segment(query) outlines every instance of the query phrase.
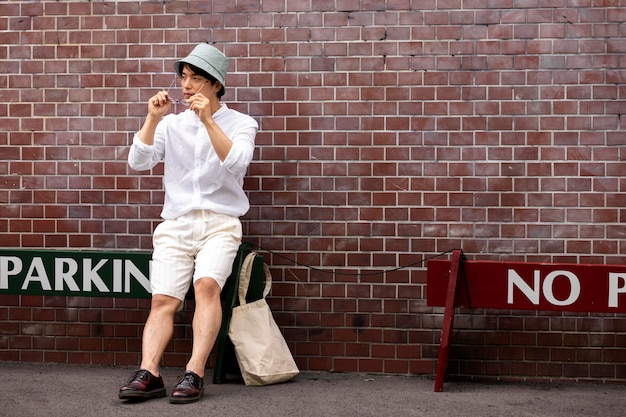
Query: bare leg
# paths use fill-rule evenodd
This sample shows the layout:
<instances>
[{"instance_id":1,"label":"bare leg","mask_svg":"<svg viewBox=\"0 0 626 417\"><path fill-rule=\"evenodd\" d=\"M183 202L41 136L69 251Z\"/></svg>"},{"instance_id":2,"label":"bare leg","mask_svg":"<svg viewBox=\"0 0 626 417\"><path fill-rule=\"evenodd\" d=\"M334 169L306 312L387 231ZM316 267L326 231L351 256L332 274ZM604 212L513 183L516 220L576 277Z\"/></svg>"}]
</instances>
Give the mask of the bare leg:
<instances>
[{"instance_id":1,"label":"bare leg","mask_svg":"<svg viewBox=\"0 0 626 417\"><path fill-rule=\"evenodd\" d=\"M204 278L196 281L194 286L195 300L195 311L192 325L193 329L193 343L192 354L187 366L187 370L193 371L201 377L204 377L205 366L218 334L221 324L222 316L222 312L220 300L220 295L221 289L214 279Z\"/></svg>"},{"instance_id":2,"label":"bare leg","mask_svg":"<svg viewBox=\"0 0 626 417\"><path fill-rule=\"evenodd\" d=\"M181 302L181 301L175 298L163 295L155 295L152 299L151 306L151 310L144 329L142 339L142 355L141 368L149 371L156 376L160 376L159 367L164 352L173 334L174 316Z\"/></svg>"}]
</instances>

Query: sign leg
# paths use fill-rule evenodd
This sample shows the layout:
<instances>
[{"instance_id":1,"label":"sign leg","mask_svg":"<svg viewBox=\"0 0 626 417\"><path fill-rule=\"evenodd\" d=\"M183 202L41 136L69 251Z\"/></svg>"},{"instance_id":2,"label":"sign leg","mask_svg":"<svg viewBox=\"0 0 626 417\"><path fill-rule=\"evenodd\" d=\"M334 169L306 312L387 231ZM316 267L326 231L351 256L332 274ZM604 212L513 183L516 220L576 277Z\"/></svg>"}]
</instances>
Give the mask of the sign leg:
<instances>
[{"instance_id":1,"label":"sign leg","mask_svg":"<svg viewBox=\"0 0 626 417\"><path fill-rule=\"evenodd\" d=\"M442 392L448 361L451 334L453 325L456 290L457 289L459 266L462 261L462 254L461 250L454 250L452 257L447 290L445 310L439 350L434 392Z\"/></svg>"}]
</instances>

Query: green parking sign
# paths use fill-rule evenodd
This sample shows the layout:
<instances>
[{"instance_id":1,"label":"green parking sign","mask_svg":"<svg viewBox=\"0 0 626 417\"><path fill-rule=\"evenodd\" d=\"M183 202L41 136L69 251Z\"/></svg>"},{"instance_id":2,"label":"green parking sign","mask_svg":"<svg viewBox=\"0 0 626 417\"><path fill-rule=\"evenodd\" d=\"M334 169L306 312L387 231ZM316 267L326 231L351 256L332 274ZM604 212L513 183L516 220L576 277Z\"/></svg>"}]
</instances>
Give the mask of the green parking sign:
<instances>
[{"instance_id":1,"label":"green parking sign","mask_svg":"<svg viewBox=\"0 0 626 417\"><path fill-rule=\"evenodd\" d=\"M150 274L151 252L105 252L46 250L0 249L0 294L56 295L67 296L149 298L151 294L149 278Z\"/></svg>"}]
</instances>

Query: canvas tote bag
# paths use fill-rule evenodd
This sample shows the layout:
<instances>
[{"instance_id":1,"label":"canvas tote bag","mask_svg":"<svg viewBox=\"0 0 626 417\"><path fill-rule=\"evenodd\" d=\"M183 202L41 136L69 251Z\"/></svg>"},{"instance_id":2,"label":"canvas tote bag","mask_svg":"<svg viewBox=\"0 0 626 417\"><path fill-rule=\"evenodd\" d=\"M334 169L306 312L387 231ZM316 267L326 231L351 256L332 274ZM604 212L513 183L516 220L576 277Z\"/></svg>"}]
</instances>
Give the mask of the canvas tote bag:
<instances>
[{"instance_id":1,"label":"canvas tote bag","mask_svg":"<svg viewBox=\"0 0 626 417\"><path fill-rule=\"evenodd\" d=\"M233 308L228 334L234 346L235 353L245 384L256 386L273 384L288 381L300 372L286 342L274 319L265 297L269 294L271 287L271 275L268 267L264 262L265 286L262 298L254 302L246 303L246 298L254 259L257 254L252 252L245 257L240 273L238 294L239 298L239 306Z\"/></svg>"}]
</instances>

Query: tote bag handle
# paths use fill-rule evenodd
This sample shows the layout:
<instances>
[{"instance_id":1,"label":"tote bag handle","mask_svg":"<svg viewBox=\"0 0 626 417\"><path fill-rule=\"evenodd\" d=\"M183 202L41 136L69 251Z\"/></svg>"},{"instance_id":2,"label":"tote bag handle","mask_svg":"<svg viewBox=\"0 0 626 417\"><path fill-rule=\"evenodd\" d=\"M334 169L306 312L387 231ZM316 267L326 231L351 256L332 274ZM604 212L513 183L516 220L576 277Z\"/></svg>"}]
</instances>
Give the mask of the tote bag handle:
<instances>
[{"instance_id":1,"label":"tote bag handle","mask_svg":"<svg viewBox=\"0 0 626 417\"><path fill-rule=\"evenodd\" d=\"M254 261L257 255L257 252L251 252L245 258L240 271L238 292L239 300L239 305L246 305L246 297L250 282ZM265 285L263 293L263 298L266 298L270 291L272 283L271 275L267 264L263 263L263 266L265 278Z\"/></svg>"}]
</instances>

